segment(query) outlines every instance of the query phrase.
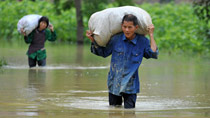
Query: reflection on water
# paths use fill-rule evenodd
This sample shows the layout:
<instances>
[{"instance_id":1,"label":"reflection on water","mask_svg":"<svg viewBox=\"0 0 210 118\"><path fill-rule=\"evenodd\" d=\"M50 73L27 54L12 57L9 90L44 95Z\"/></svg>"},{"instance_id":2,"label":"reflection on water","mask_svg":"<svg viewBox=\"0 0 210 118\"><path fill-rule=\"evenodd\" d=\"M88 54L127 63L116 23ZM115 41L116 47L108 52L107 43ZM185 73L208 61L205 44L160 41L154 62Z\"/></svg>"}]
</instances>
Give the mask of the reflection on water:
<instances>
[{"instance_id":1,"label":"reflection on water","mask_svg":"<svg viewBox=\"0 0 210 118\"><path fill-rule=\"evenodd\" d=\"M45 87L46 72L46 70L42 69L28 69L28 80L29 84L28 82L29 88L37 90L42 89L46 88Z\"/></svg>"},{"instance_id":2,"label":"reflection on water","mask_svg":"<svg viewBox=\"0 0 210 118\"><path fill-rule=\"evenodd\" d=\"M83 63L83 45L79 45L78 43L77 48L76 59L75 57L76 60L75 61L76 65L82 65ZM82 69L81 71L81 69L77 69L76 72L77 75L80 75L75 77L77 78L75 78L76 80L81 78Z\"/></svg>"},{"instance_id":3,"label":"reflection on water","mask_svg":"<svg viewBox=\"0 0 210 118\"><path fill-rule=\"evenodd\" d=\"M123 107L110 107L108 103L108 93L106 84L107 80L107 76L109 69L110 58L105 58L97 57L90 53L89 47L63 45L61 46L54 47L48 50L48 63L46 67L42 68L38 67L31 69L28 68L27 62L27 58L23 57L25 54L25 50L19 49L19 53L14 53L13 50L0 49L0 56L4 56L9 61L9 65L3 67L0 71L0 117L15 117L19 118L24 117L42 117L59 118L63 117L84 118L137 118L141 117L182 118L205 118L210 117L210 72L210 61L201 58L197 59L175 55L175 56L160 55L159 60L144 60L139 72L141 85L141 92L137 97L136 109L125 109ZM14 55L17 60L11 60ZM20 63L16 61L20 59ZM2 53L2 50L7 52Z\"/></svg>"},{"instance_id":4,"label":"reflection on water","mask_svg":"<svg viewBox=\"0 0 210 118\"><path fill-rule=\"evenodd\" d=\"M137 118L135 112L136 111L123 111L121 112L110 112L109 114L109 118Z\"/></svg>"},{"instance_id":5,"label":"reflection on water","mask_svg":"<svg viewBox=\"0 0 210 118\"><path fill-rule=\"evenodd\" d=\"M83 62L82 63L83 59L83 54L84 56L83 52L84 53L83 49L84 51L84 46L82 45L77 45L76 59L75 61L77 65L78 63L80 66Z\"/></svg>"}]
</instances>

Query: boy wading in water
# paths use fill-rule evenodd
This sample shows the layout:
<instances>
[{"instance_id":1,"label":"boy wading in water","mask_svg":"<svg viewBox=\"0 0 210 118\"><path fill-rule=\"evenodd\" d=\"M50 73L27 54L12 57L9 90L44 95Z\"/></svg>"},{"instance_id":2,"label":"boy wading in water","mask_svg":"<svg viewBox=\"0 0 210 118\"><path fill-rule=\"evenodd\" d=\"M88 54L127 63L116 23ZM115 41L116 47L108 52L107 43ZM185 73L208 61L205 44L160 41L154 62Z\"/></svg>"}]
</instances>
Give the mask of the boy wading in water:
<instances>
[{"instance_id":1,"label":"boy wading in water","mask_svg":"<svg viewBox=\"0 0 210 118\"><path fill-rule=\"evenodd\" d=\"M49 25L49 22L48 18L44 16L40 18L38 22L38 27L35 29L34 29L27 37L25 32L23 32L23 28L21 31L24 36L24 39L27 44L30 44L29 48L27 52L28 58L28 63L30 68L33 67L35 67L38 62L38 66L42 66L42 67L46 65L46 55L45 42L46 40L51 41L55 41L56 39L56 34L52 25ZM49 26L49 30L47 27Z\"/></svg>"},{"instance_id":2,"label":"boy wading in water","mask_svg":"<svg viewBox=\"0 0 210 118\"><path fill-rule=\"evenodd\" d=\"M150 38L150 42L144 35L136 34L135 32L138 28L138 24L137 17L131 14L130 14L123 16L122 25L121 24L123 33L120 33L113 36L105 47L101 47L97 45L97 44L94 40L92 32L88 31L86 32L86 36L90 39L92 43L91 46L91 52L99 56L106 57L110 55L112 55L109 74L108 75L108 79L107 84L109 92L109 105L116 106L122 105L123 98L124 100L124 108L135 108L137 93L139 93L140 84L139 82L138 69L144 56L146 59L153 58L157 59L158 53L157 47L153 36L154 28L153 24L152 26L151 24L148 28Z\"/></svg>"}]
</instances>

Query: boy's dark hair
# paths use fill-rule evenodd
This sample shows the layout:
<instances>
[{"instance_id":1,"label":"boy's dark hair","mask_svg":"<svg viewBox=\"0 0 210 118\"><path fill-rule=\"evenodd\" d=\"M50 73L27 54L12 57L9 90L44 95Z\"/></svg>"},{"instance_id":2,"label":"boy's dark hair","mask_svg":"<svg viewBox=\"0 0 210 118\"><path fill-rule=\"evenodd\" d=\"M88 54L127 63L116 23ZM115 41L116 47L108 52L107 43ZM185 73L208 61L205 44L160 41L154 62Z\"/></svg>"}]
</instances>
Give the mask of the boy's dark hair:
<instances>
[{"instance_id":1,"label":"boy's dark hair","mask_svg":"<svg viewBox=\"0 0 210 118\"><path fill-rule=\"evenodd\" d=\"M128 14L124 16L122 20L122 25L124 21L129 21L133 22L134 26L138 25L138 21L136 16L132 14Z\"/></svg>"},{"instance_id":2,"label":"boy's dark hair","mask_svg":"<svg viewBox=\"0 0 210 118\"><path fill-rule=\"evenodd\" d=\"M41 20L42 21L45 21L47 24L46 28L47 28L49 24L49 19L45 16L43 16L39 19L38 24L38 29L40 25Z\"/></svg>"}]
</instances>

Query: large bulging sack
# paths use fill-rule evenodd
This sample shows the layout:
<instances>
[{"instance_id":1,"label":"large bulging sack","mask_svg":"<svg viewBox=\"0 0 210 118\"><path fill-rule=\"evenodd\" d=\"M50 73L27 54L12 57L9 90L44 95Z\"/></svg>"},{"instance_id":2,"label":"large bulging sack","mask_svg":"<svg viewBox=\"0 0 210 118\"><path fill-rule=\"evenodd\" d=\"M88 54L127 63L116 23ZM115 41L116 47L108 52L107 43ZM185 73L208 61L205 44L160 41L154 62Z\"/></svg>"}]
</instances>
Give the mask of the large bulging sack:
<instances>
[{"instance_id":1,"label":"large bulging sack","mask_svg":"<svg viewBox=\"0 0 210 118\"><path fill-rule=\"evenodd\" d=\"M27 15L23 17L18 21L17 28L19 33L21 33L21 29L23 28L23 31L26 32L26 35L30 34L38 25L38 23L39 19L43 16L35 14L29 14L31 15Z\"/></svg>"},{"instance_id":2,"label":"large bulging sack","mask_svg":"<svg viewBox=\"0 0 210 118\"><path fill-rule=\"evenodd\" d=\"M121 25L124 15L128 14L132 14L136 16L138 20L139 27L136 32L136 33L143 34L148 34L148 32L147 27L152 24L152 21L150 15L144 10L138 7L130 6L125 6L123 7L109 8L95 13L91 15L91 16L88 23L89 30L94 33L94 38L98 45L105 47L108 42L113 35L118 33L121 32L122 32Z\"/></svg>"}]
</instances>

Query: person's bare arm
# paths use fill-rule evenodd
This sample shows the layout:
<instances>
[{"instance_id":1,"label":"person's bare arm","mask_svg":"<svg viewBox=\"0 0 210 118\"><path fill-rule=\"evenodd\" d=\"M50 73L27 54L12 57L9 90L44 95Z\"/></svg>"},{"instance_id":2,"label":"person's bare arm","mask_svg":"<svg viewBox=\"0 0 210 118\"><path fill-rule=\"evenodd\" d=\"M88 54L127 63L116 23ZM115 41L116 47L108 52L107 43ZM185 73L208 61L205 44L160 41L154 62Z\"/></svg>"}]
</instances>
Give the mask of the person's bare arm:
<instances>
[{"instance_id":1,"label":"person's bare arm","mask_svg":"<svg viewBox=\"0 0 210 118\"><path fill-rule=\"evenodd\" d=\"M154 51L155 52L157 48L156 41L155 43L153 32L154 34L154 30L155 28L153 24L151 24L150 26L149 24L148 31L149 31L150 43L152 51Z\"/></svg>"}]
</instances>

